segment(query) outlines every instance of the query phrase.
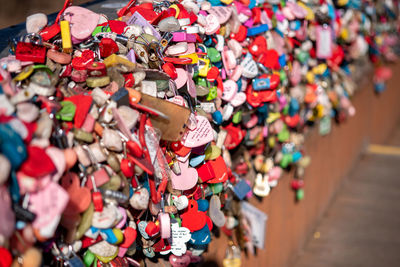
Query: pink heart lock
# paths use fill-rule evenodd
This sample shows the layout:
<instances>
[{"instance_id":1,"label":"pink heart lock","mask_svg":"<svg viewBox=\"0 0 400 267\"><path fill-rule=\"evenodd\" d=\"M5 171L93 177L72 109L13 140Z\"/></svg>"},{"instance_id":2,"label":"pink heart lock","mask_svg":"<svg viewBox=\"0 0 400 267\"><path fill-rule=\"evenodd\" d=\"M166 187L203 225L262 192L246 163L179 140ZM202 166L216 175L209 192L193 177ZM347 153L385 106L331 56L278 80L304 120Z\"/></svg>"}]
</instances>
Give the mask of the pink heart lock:
<instances>
[{"instance_id":1,"label":"pink heart lock","mask_svg":"<svg viewBox=\"0 0 400 267\"><path fill-rule=\"evenodd\" d=\"M53 174L52 175L52 179L54 182L58 182L59 178L60 179L64 172L66 168L66 160L64 152L60 149L56 147L48 147L45 152L50 157L56 168L56 172Z\"/></svg>"},{"instance_id":2,"label":"pink heart lock","mask_svg":"<svg viewBox=\"0 0 400 267\"><path fill-rule=\"evenodd\" d=\"M225 101L229 102L234 98L237 93L238 89L238 87L237 83L232 80L228 80L224 82L223 83L223 90L222 99Z\"/></svg>"},{"instance_id":3,"label":"pink heart lock","mask_svg":"<svg viewBox=\"0 0 400 267\"><path fill-rule=\"evenodd\" d=\"M228 7L224 6L215 6L208 10L209 15L210 14L212 14L217 17L220 24L224 24L228 21L231 16L232 12L232 9Z\"/></svg>"},{"instance_id":4,"label":"pink heart lock","mask_svg":"<svg viewBox=\"0 0 400 267\"><path fill-rule=\"evenodd\" d=\"M189 77L187 81L187 87L188 93L189 93L191 97L196 98L197 96L197 94L195 82L194 82L191 74L188 74Z\"/></svg>"},{"instance_id":5,"label":"pink heart lock","mask_svg":"<svg viewBox=\"0 0 400 267\"><path fill-rule=\"evenodd\" d=\"M171 266L176 267L185 267L189 265L191 261L191 259L189 255L176 256L173 254L171 254L169 258L169 263L170 261Z\"/></svg>"},{"instance_id":6,"label":"pink heart lock","mask_svg":"<svg viewBox=\"0 0 400 267\"><path fill-rule=\"evenodd\" d=\"M37 215L37 216L32 225L36 228L41 228L46 226L53 222L54 218L62 214L68 203L69 198L68 194L61 186L54 182L50 182L47 186L37 193L31 194L30 199L30 205L29 209Z\"/></svg>"},{"instance_id":7,"label":"pink heart lock","mask_svg":"<svg viewBox=\"0 0 400 267\"><path fill-rule=\"evenodd\" d=\"M218 20L217 16L213 15L214 14L209 14L208 16L207 14L206 21L205 32L208 36L209 35L216 33L219 30L220 26L219 20Z\"/></svg>"},{"instance_id":8,"label":"pink heart lock","mask_svg":"<svg viewBox=\"0 0 400 267\"><path fill-rule=\"evenodd\" d=\"M82 7L76 6L71 6L66 9L63 14L65 20L69 21L71 25L71 36L76 40L72 40L74 44L79 43L88 38L92 33L97 26L100 18L100 15L88 9Z\"/></svg>"},{"instance_id":9,"label":"pink heart lock","mask_svg":"<svg viewBox=\"0 0 400 267\"><path fill-rule=\"evenodd\" d=\"M289 20L294 20L296 18L294 14L292 12L290 8L286 6L287 7L282 8L282 12L285 17Z\"/></svg>"},{"instance_id":10,"label":"pink heart lock","mask_svg":"<svg viewBox=\"0 0 400 267\"><path fill-rule=\"evenodd\" d=\"M213 130L211 125L207 118L203 116L196 116L197 124L197 128L191 131L188 131L184 134L182 143L186 147L192 148L194 147L198 147L206 144L212 141L214 138Z\"/></svg>"},{"instance_id":11,"label":"pink heart lock","mask_svg":"<svg viewBox=\"0 0 400 267\"><path fill-rule=\"evenodd\" d=\"M177 175L173 172L171 172L171 177L172 187L177 190L189 190L193 188L197 183L198 179L198 174L196 169L194 168L189 167L189 160L185 161L187 162L178 162L181 173Z\"/></svg>"},{"instance_id":12,"label":"pink heart lock","mask_svg":"<svg viewBox=\"0 0 400 267\"><path fill-rule=\"evenodd\" d=\"M187 71L182 68L176 68L177 76L178 77L174 80L178 89L182 88L186 83L188 79L188 75Z\"/></svg>"},{"instance_id":13,"label":"pink heart lock","mask_svg":"<svg viewBox=\"0 0 400 267\"><path fill-rule=\"evenodd\" d=\"M307 14L306 10L304 9L296 3L292 2L287 2L286 4L289 9L291 10L292 14L296 16L296 18L300 19L304 19Z\"/></svg>"},{"instance_id":14,"label":"pink heart lock","mask_svg":"<svg viewBox=\"0 0 400 267\"><path fill-rule=\"evenodd\" d=\"M244 92L240 92L236 94L230 102L230 103L233 107L237 107L242 105L246 100L246 94Z\"/></svg>"}]
</instances>

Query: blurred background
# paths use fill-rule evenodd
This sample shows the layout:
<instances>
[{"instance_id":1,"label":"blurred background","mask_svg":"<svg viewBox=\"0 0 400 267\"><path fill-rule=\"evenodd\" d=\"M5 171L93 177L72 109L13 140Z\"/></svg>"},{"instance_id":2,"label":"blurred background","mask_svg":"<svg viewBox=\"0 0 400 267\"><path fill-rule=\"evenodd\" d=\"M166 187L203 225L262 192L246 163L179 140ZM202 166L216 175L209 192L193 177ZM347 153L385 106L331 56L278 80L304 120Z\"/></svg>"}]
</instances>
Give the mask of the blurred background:
<instances>
[{"instance_id":1,"label":"blurred background","mask_svg":"<svg viewBox=\"0 0 400 267\"><path fill-rule=\"evenodd\" d=\"M25 22L27 16L35 13L42 12L40 13L50 14L58 11L62 8L64 4L64 0L0 0L0 28L4 28L7 27L24 22ZM77 5L93 1L94 0L73 0L73 3Z\"/></svg>"}]
</instances>

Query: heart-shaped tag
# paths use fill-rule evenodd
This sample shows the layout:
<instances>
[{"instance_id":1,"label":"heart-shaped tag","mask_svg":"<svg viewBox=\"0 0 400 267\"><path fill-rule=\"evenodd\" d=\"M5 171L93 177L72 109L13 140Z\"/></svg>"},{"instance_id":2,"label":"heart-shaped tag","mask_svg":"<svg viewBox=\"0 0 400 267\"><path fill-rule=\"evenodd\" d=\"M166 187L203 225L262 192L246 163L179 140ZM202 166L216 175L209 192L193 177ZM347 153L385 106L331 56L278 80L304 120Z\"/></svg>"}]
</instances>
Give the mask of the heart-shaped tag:
<instances>
[{"instance_id":1,"label":"heart-shaped tag","mask_svg":"<svg viewBox=\"0 0 400 267\"><path fill-rule=\"evenodd\" d=\"M197 231L203 228L206 224L206 217L205 213L201 212L198 211L198 205L196 201L194 200L190 200L189 203L187 211L181 215L182 223L182 227L186 227L187 228L192 232Z\"/></svg>"},{"instance_id":2,"label":"heart-shaped tag","mask_svg":"<svg viewBox=\"0 0 400 267\"><path fill-rule=\"evenodd\" d=\"M233 98L230 102L230 103L233 107L237 107L242 105L246 100L246 94L243 92L238 92Z\"/></svg>"},{"instance_id":3,"label":"heart-shaped tag","mask_svg":"<svg viewBox=\"0 0 400 267\"><path fill-rule=\"evenodd\" d=\"M61 182L62 187L66 190L69 196L69 201L67 206L64 211L64 213L69 215L74 214L78 214L86 210L89 206L91 202L91 197L90 190L86 187L80 187L79 179L76 173L72 172L68 172L67 174L62 177Z\"/></svg>"},{"instance_id":4,"label":"heart-shaped tag","mask_svg":"<svg viewBox=\"0 0 400 267\"><path fill-rule=\"evenodd\" d=\"M196 169L194 168L189 167L189 160L188 160L184 162L178 162L179 167L181 172L178 176L173 172L171 172L171 177L172 187L177 190L188 190L192 188L197 184L198 178L198 174Z\"/></svg>"},{"instance_id":5,"label":"heart-shaped tag","mask_svg":"<svg viewBox=\"0 0 400 267\"><path fill-rule=\"evenodd\" d=\"M52 179L54 182L58 182L58 181L64 172L66 168L66 161L64 152L60 149L55 147L48 147L46 150L46 154L51 158L56 168L56 172L52 175Z\"/></svg>"},{"instance_id":6,"label":"heart-shaped tag","mask_svg":"<svg viewBox=\"0 0 400 267\"><path fill-rule=\"evenodd\" d=\"M149 239L149 237L145 230L147 226L147 222L145 221L140 221L137 226L138 226L138 229L142 237L146 239Z\"/></svg>"},{"instance_id":7,"label":"heart-shaped tag","mask_svg":"<svg viewBox=\"0 0 400 267\"><path fill-rule=\"evenodd\" d=\"M208 14L210 15L207 15L206 20L205 32L208 36L209 35L216 33L219 29L220 27L220 23L218 17L212 14Z\"/></svg>"},{"instance_id":8,"label":"heart-shaped tag","mask_svg":"<svg viewBox=\"0 0 400 267\"><path fill-rule=\"evenodd\" d=\"M217 17L220 24L225 24L229 19L232 13L232 9L228 7L224 6L213 6L212 8L208 10L208 13L212 14Z\"/></svg>"},{"instance_id":9,"label":"heart-shaped tag","mask_svg":"<svg viewBox=\"0 0 400 267\"><path fill-rule=\"evenodd\" d=\"M186 208L187 207L189 202L188 198L184 195L178 196L172 195L173 203L176 207L178 210L182 210Z\"/></svg>"},{"instance_id":10,"label":"heart-shaped tag","mask_svg":"<svg viewBox=\"0 0 400 267\"><path fill-rule=\"evenodd\" d=\"M151 221L147 223L145 230L149 237L153 237L159 233L160 231L160 225L155 223L152 221Z\"/></svg>"},{"instance_id":11,"label":"heart-shaped tag","mask_svg":"<svg viewBox=\"0 0 400 267\"><path fill-rule=\"evenodd\" d=\"M257 36L251 43L248 48L250 53L255 56L259 56L260 55L267 50L267 42L265 37L261 35L259 36Z\"/></svg>"},{"instance_id":12,"label":"heart-shaped tag","mask_svg":"<svg viewBox=\"0 0 400 267\"><path fill-rule=\"evenodd\" d=\"M106 229L110 228L114 225L117 220L119 216L119 212L117 207L113 205L107 205L105 206L104 206L102 211L95 211L92 218L92 226L101 229Z\"/></svg>"},{"instance_id":13,"label":"heart-shaped tag","mask_svg":"<svg viewBox=\"0 0 400 267\"><path fill-rule=\"evenodd\" d=\"M204 226L204 227L197 231L193 232L192 232L190 241L189 242L190 244L197 245L205 245L210 243L211 241L211 236L209 227L206 223Z\"/></svg>"},{"instance_id":14,"label":"heart-shaped tag","mask_svg":"<svg viewBox=\"0 0 400 267\"><path fill-rule=\"evenodd\" d=\"M191 260L190 261L190 256L186 255L180 256L179 257L174 255L175 254L171 254L169 258L169 263L170 261L171 266L176 267L185 267L189 265Z\"/></svg>"},{"instance_id":15,"label":"heart-shaped tag","mask_svg":"<svg viewBox=\"0 0 400 267\"><path fill-rule=\"evenodd\" d=\"M92 33L96 27L100 19L100 15L88 9L82 7L76 6L73 6L66 8L63 14L65 20L69 21L71 26L71 36L78 40L84 40L88 38Z\"/></svg>"},{"instance_id":16,"label":"heart-shaped tag","mask_svg":"<svg viewBox=\"0 0 400 267\"><path fill-rule=\"evenodd\" d=\"M49 182L47 186L37 193L31 194L30 199L30 210L36 214L36 218L32 225L36 228L42 228L48 225L53 222L54 218L60 215L64 210L68 203L69 197L68 193L59 185L53 182Z\"/></svg>"},{"instance_id":17,"label":"heart-shaped tag","mask_svg":"<svg viewBox=\"0 0 400 267\"><path fill-rule=\"evenodd\" d=\"M182 68L176 68L177 76L178 77L174 80L176 84L177 88L178 89L182 88L186 83L188 79L188 75L187 71Z\"/></svg>"},{"instance_id":18,"label":"heart-shaped tag","mask_svg":"<svg viewBox=\"0 0 400 267\"><path fill-rule=\"evenodd\" d=\"M214 139L213 130L211 125L207 118L202 116L196 116L197 121L197 125L196 129L191 131L187 131L183 137L183 143L185 147L193 148L194 147L198 147L206 144L210 142Z\"/></svg>"},{"instance_id":19,"label":"heart-shaped tag","mask_svg":"<svg viewBox=\"0 0 400 267\"><path fill-rule=\"evenodd\" d=\"M242 75L246 78L252 79L258 75L258 69L256 63L253 59L252 55L249 52L244 58L240 65L243 67L243 71Z\"/></svg>"},{"instance_id":20,"label":"heart-shaped tag","mask_svg":"<svg viewBox=\"0 0 400 267\"><path fill-rule=\"evenodd\" d=\"M50 157L46 154L45 150L39 147L33 146L29 146L27 149L28 153L28 157L25 162L21 166L20 171L27 175L31 177L39 177L47 175L53 173L56 169L54 164Z\"/></svg>"},{"instance_id":21,"label":"heart-shaped tag","mask_svg":"<svg viewBox=\"0 0 400 267\"><path fill-rule=\"evenodd\" d=\"M225 101L229 102L234 98L237 93L238 89L238 87L237 83L230 79L224 82L223 83L223 90L222 99Z\"/></svg>"},{"instance_id":22,"label":"heart-shaped tag","mask_svg":"<svg viewBox=\"0 0 400 267\"><path fill-rule=\"evenodd\" d=\"M128 248L135 242L137 235L137 230L131 227L127 227L124 231L123 233L124 237L124 241L120 244L119 245L120 247L124 248Z\"/></svg>"},{"instance_id":23,"label":"heart-shaped tag","mask_svg":"<svg viewBox=\"0 0 400 267\"><path fill-rule=\"evenodd\" d=\"M134 209L139 210L143 210L147 208L149 201L150 196L149 193L146 188L142 188L134 192L129 201L130 204Z\"/></svg>"}]
</instances>

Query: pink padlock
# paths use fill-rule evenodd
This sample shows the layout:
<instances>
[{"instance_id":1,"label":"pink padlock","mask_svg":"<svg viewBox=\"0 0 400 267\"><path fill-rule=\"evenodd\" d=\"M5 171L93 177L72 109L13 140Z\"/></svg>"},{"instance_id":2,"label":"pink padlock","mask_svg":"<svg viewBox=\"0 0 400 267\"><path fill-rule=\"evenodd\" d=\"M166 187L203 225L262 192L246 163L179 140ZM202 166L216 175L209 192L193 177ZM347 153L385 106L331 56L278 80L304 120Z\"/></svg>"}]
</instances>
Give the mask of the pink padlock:
<instances>
[{"instance_id":1,"label":"pink padlock","mask_svg":"<svg viewBox=\"0 0 400 267\"><path fill-rule=\"evenodd\" d=\"M228 69L229 70L235 68L236 66L237 65L235 56L233 52L226 47L222 53L222 57L224 65L224 67Z\"/></svg>"}]
</instances>

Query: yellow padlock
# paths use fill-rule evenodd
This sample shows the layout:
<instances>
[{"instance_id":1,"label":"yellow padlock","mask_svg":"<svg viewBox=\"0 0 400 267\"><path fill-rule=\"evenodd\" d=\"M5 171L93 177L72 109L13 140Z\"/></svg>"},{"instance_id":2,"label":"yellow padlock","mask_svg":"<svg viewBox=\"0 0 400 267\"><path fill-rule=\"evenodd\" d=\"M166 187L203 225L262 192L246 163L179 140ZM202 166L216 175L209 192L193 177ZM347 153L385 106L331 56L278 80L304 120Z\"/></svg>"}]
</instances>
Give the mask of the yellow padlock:
<instances>
[{"instance_id":1,"label":"yellow padlock","mask_svg":"<svg viewBox=\"0 0 400 267\"><path fill-rule=\"evenodd\" d=\"M122 57L115 54L113 54L111 55L105 59L104 59L103 63L105 64L107 68L110 67L118 65L122 65L128 68L129 70L127 71L131 71L135 69L136 65L136 64L132 62L127 59Z\"/></svg>"},{"instance_id":2,"label":"yellow padlock","mask_svg":"<svg viewBox=\"0 0 400 267\"><path fill-rule=\"evenodd\" d=\"M315 80L315 77L313 72L312 71L308 71L306 74L306 79L309 84L313 84Z\"/></svg>"},{"instance_id":3,"label":"yellow padlock","mask_svg":"<svg viewBox=\"0 0 400 267\"><path fill-rule=\"evenodd\" d=\"M199 58L197 54L195 53L191 53L193 54L182 55L178 57L181 58L188 58L192 59L191 65L192 64L197 64L199 60Z\"/></svg>"},{"instance_id":4,"label":"yellow padlock","mask_svg":"<svg viewBox=\"0 0 400 267\"><path fill-rule=\"evenodd\" d=\"M63 20L64 21L60 21L60 26L62 42L63 52L66 53L71 53L72 51L72 44L70 30L70 26L69 21Z\"/></svg>"},{"instance_id":5,"label":"yellow padlock","mask_svg":"<svg viewBox=\"0 0 400 267\"><path fill-rule=\"evenodd\" d=\"M198 59L199 61L199 76L203 77L207 77L207 74L209 69L210 61L209 59L204 59L200 58Z\"/></svg>"}]
</instances>

